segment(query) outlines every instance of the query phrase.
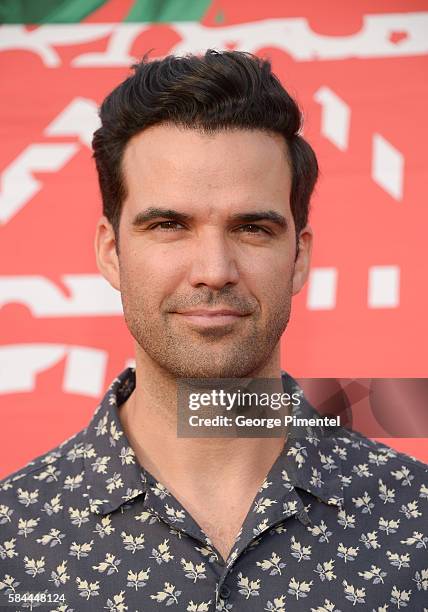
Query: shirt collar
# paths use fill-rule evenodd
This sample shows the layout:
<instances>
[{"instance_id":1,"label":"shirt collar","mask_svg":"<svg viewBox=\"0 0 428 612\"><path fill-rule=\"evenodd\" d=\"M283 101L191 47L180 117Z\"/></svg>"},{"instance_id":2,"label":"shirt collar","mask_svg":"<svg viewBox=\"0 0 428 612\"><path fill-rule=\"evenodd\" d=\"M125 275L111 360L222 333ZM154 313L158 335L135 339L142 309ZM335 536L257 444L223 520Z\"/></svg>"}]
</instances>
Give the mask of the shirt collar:
<instances>
[{"instance_id":1,"label":"shirt collar","mask_svg":"<svg viewBox=\"0 0 428 612\"><path fill-rule=\"evenodd\" d=\"M86 493L91 511L98 514L107 514L130 502L139 496L145 495L150 482L155 480L144 468L140 466L122 427L119 417L119 407L130 395L134 389L136 380L134 368L129 367L114 379L96 410L91 421L83 433L82 442L76 442L74 453L83 456L86 487ZM282 485L299 488L312 494L325 503L331 505L343 506L343 485L339 459L335 457L333 450L336 442L330 431L320 427L296 427L292 426L284 448L268 475L266 480L279 479ZM298 392L301 398L300 406L293 406L293 415L300 417L320 416L315 409L308 403L297 383L289 374L282 372L283 387Z\"/></svg>"},{"instance_id":2,"label":"shirt collar","mask_svg":"<svg viewBox=\"0 0 428 612\"><path fill-rule=\"evenodd\" d=\"M114 379L96 410L88 426L84 431L84 470L90 509L95 513L106 514L115 510L128 502L145 493L147 489L147 472L140 465L122 427L119 417L119 407L130 395L135 387L135 369L129 367Z\"/></svg>"},{"instance_id":3,"label":"shirt collar","mask_svg":"<svg viewBox=\"0 0 428 612\"><path fill-rule=\"evenodd\" d=\"M280 459L283 479L288 477L290 481L295 487L305 490L327 504L343 507L344 503L344 487L342 477L341 462L336 452L337 448L337 436L344 433L340 426L327 427L323 426L292 426ZM282 372L282 380L284 389L291 390L290 393L298 393L301 399L300 404L293 407L292 415L297 417L314 418L321 416L305 397L297 382L287 372Z\"/></svg>"}]
</instances>

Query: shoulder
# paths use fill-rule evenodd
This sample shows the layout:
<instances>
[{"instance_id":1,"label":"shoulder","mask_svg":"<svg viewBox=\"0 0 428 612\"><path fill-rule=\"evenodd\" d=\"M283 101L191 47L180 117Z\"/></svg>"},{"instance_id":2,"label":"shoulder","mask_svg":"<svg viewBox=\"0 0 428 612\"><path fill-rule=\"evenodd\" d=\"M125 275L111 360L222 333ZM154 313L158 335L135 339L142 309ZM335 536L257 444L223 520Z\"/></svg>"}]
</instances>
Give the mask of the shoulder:
<instances>
[{"instance_id":1,"label":"shoulder","mask_svg":"<svg viewBox=\"0 0 428 612\"><path fill-rule=\"evenodd\" d=\"M86 443L86 428L61 443L56 447L35 458L22 467L0 481L0 524L6 527L13 514L21 516L36 516L42 511L48 511L48 506L56 499L60 499L62 492L74 492L83 485L84 477L84 469L83 458L88 451Z\"/></svg>"},{"instance_id":2,"label":"shoulder","mask_svg":"<svg viewBox=\"0 0 428 612\"><path fill-rule=\"evenodd\" d=\"M373 439L368 438L361 434L341 427L333 437L334 443L333 451L340 460L342 483L354 502L358 496L368 497L379 500L386 504L390 501L405 503L413 503L417 502L424 511L428 513L428 465L411 455L398 451L390 446Z\"/></svg>"},{"instance_id":3,"label":"shoulder","mask_svg":"<svg viewBox=\"0 0 428 612\"><path fill-rule=\"evenodd\" d=\"M348 463L358 461L358 464L368 464L372 466L381 468L382 466L395 467L402 463L413 469L420 475L426 475L428 472L428 465L412 455L401 452L388 445L377 440L369 438L360 433L341 427L334 437L347 451ZM357 470L356 466L352 463L355 472Z\"/></svg>"}]
</instances>

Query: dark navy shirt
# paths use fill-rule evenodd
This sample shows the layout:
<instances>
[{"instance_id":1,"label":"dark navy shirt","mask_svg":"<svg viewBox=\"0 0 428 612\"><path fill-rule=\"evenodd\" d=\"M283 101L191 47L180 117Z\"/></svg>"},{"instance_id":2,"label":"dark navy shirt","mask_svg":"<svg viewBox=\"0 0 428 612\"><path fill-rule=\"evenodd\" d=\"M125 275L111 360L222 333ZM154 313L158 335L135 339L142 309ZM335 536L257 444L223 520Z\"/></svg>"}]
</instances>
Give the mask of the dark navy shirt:
<instances>
[{"instance_id":1,"label":"dark navy shirt","mask_svg":"<svg viewBox=\"0 0 428 612\"><path fill-rule=\"evenodd\" d=\"M428 466L412 457L339 426L328 432L319 427L305 429L305 435L291 433L255 498L226 561L221 556L198 524L165 486L139 465L119 422L118 409L135 387L135 370L129 367L114 380L87 428L0 483L0 610L20 610L142 612L169 610L192 612L224 611L239 612L342 612L356 610L383 612L407 608L413 612L428 612ZM292 410L297 416L318 414L305 400Z\"/></svg>"}]
</instances>

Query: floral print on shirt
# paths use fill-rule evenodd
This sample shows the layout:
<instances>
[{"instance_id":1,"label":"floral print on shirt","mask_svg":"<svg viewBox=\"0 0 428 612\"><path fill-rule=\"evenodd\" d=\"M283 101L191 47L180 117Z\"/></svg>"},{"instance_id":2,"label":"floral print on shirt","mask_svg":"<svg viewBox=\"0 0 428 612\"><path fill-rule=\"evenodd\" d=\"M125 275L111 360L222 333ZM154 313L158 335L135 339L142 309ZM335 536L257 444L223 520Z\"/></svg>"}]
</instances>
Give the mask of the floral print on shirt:
<instances>
[{"instance_id":1,"label":"floral print on shirt","mask_svg":"<svg viewBox=\"0 0 428 612\"><path fill-rule=\"evenodd\" d=\"M414 458L342 427L327 432L318 427L305 429L304 435L292 432L258 492L227 559L223 559L203 530L165 486L139 465L121 426L117 410L135 388L135 370L129 367L114 380L97 409L88 427L46 454L42 455L0 483L0 610L48 610L55 612L109 611L114 612L149 612L169 609L190 612L302 612L345 612L351 610L386 612L407 608L413 612L428 612L428 466ZM296 416L313 416L317 414L304 398L301 406L293 408Z\"/></svg>"}]
</instances>

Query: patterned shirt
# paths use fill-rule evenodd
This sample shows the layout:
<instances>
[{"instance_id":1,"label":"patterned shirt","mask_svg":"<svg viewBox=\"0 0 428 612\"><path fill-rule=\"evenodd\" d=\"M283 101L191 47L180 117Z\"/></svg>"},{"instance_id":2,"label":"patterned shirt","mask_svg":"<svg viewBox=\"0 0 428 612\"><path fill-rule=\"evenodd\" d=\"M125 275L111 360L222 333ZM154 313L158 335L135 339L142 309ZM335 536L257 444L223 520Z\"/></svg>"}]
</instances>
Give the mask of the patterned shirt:
<instances>
[{"instance_id":1,"label":"patterned shirt","mask_svg":"<svg viewBox=\"0 0 428 612\"><path fill-rule=\"evenodd\" d=\"M120 424L118 409L135 388L135 370L129 367L114 380L87 428L0 482L0 610L22 610L140 612L175 610L190 612L230 611L235 612L342 612L353 610L384 612L409 607L414 612L428 611L428 466L414 458L339 426L328 432L318 427L306 429L305 435L290 435L255 498L228 557L225 561L198 524L165 486L139 465ZM304 398L292 413L302 416L317 414Z\"/></svg>"}]
</instances>

